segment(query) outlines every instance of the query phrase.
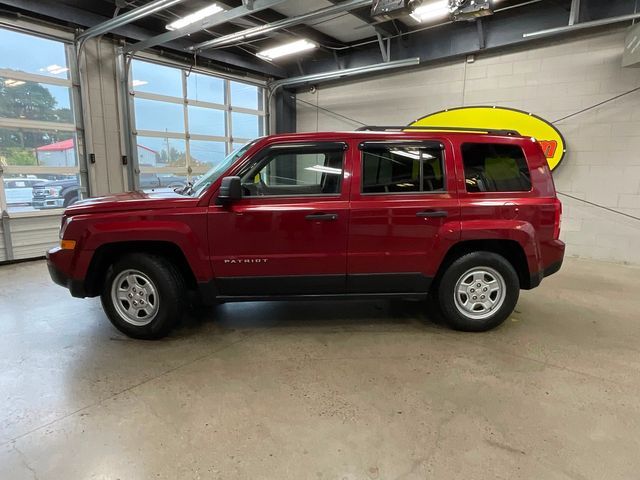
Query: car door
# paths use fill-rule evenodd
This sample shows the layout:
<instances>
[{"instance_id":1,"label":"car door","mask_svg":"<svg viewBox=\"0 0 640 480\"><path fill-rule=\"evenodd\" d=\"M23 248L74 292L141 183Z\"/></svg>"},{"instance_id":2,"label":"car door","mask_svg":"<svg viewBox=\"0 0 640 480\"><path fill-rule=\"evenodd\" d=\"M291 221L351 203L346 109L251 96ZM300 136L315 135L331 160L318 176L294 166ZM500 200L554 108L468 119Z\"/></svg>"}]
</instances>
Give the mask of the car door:
<instances>
[{"instance_id":1,"label":"car door","mask_svg":"<svg viewBox=\"0 0 640 480\"><path fill-rule=\"evenodd\" d=\"M344 293L346 289L346 252L349 215L349 176L345 174L347 170L346 142L320 142L290 143L273 144L259 152L239 174L242 180L243 198L228 205L215 205L215 195L209 210L209 230L212 266L216 279L216 286L221 296L244 296L330 294Z\"/></svg>"},{"instance_id":2,"label":"car door","mask_svg":"<svg viewBox=\"0 0 640 480\"><path fill-rule=\"evenodd\" d=\"M393 141L371 139L359 143L359 161L354 167L348 249L348 292L353 293L426 293L444 254L459 238L460 223L459 219L460 211L457 199L455 166L451 144L440 139Z\"/></svg>"}]
</instances>

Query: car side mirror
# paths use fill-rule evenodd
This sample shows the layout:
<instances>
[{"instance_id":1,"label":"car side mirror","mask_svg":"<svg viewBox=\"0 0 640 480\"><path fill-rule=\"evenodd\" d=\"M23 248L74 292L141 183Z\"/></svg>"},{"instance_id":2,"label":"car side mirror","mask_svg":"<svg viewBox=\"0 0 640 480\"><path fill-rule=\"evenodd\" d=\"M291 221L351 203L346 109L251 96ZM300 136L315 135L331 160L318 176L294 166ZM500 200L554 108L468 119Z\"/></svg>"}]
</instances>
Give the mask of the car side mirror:
<instances>
[{"instance_id":1,"label":"car side mirror","mask_svg":"<svg viewBox=\"0 0 640 480\"><path fill-rule=\"evenodd\" d=\"M242 189L241 180L239 176L229 176L222 179L218 197L217 198L217 204L224 205L231 203L238 200L242 198Z\"/></svg>"}]
</instances>

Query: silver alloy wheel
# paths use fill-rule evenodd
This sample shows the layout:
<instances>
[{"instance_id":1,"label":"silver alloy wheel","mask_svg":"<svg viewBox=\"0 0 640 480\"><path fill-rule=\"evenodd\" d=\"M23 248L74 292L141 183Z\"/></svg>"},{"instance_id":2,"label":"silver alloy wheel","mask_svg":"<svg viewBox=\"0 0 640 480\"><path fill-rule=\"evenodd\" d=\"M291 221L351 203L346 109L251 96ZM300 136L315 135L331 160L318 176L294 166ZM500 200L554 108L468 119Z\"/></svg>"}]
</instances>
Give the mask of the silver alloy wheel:
<instances>
[{"instance_id":1,"label":"silver alloy wheel","mask_svg":"<svg viewBox=\"0 0 640 480\"><path fill-rule=\"evenodd\" d=\"M147 275L137 270L131 269L127 269L118 274L111 286L111 298L116 310L122 319L128 323L135 326L144 326L149 324L157 315L159 308L159 298L156 287Z\"/></svg>"},{"instance_id":2,"label":"silver alloy wheel","mask_svg":"<svg viewBox=\"0 0 640 480\"><path fill-rule=\"evenodd\" d=\"M475 320L483 320L493 315L503 305L506 295L506 284L501 274L494 269L489 267L478 266L470 269L461 276L456 283L455 290L455 304L458 311L466 317Z\"/></svg>"}]
</instances>

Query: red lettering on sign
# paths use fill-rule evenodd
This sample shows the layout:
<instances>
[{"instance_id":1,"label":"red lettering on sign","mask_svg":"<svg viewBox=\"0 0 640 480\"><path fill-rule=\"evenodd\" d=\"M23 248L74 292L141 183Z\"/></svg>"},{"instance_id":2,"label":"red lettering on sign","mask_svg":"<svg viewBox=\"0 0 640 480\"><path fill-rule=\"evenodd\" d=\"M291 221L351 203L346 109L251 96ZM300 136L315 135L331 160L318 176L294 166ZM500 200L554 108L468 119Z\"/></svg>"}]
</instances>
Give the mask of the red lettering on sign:
<instances>
[{"instance_id":1,"label":"red lettering on sign","mask_svg":"<svg viewBox=\"0 0 640 480\"><path fill-rule=\"evenodd\" d=\"M553 140L549 141L540 141L538 142L542 148L546 158L553 158L555 155L557 148L558 144L556 140Z\"/></svg>"}]
</instances>

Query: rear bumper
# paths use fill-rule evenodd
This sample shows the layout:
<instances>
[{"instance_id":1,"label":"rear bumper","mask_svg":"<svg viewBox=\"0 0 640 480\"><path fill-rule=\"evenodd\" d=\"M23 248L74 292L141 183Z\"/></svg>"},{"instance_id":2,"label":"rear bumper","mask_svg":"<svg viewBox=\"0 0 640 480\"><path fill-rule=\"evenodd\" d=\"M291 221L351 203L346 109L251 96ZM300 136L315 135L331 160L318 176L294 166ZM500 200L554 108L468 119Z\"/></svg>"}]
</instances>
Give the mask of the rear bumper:
<instances>
[{"instance_id":1,"label":"rear bumper","mask_svg":"<svg viewBox=\"0 0 640 480\"><path fill-rule=\"evenodd\" d=\"M565 246L564 242L556 239L541 246L542 258L544 267L535 274L531 275L529 289L533 289L540 285L543 279L556 273L561 269L564 260Z\"/></svg>"},{"instance_id":2,"label":"rear bumper","mask_svg":"<svg viewBox=\"0 0 640 480\"><path fill-rule=\"evenodd\" d=\"M58 248L50 249L46 254L47 266L51 278L54 283L68 289L73 297L83 298L87 297L85 288L84 281L71 278L68 274L64 272L58 263L64 257L66 252Z\"/></svg>"}]
</instances>

